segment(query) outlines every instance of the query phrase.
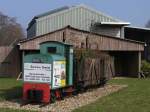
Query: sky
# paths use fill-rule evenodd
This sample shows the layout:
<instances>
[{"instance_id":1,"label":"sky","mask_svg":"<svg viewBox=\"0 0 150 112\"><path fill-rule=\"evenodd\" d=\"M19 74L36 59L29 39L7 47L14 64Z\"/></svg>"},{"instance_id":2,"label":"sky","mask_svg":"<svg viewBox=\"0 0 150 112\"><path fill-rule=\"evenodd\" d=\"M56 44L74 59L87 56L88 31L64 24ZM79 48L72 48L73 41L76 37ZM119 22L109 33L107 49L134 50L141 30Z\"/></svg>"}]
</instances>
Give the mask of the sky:
<instances>
[{"instance_id":1,"label":"sky","mask_svg":"<svg viewBox=\"0 0 150 112\"><path fill-rule=\"evenodd\" d=\"M122 20L126 22L130 22L132 26L143 27L144 27L147 22L150 18L150 0L0 0L0 12L1 12L11 17L16 17L19 24L20 23L24 29L26 29L30 21L34 16L51 10L57 8L64 6L71 6L75 5L84 4L92 8L102 12L106 14L116 18Z\"/></svg>"}]
</instances>

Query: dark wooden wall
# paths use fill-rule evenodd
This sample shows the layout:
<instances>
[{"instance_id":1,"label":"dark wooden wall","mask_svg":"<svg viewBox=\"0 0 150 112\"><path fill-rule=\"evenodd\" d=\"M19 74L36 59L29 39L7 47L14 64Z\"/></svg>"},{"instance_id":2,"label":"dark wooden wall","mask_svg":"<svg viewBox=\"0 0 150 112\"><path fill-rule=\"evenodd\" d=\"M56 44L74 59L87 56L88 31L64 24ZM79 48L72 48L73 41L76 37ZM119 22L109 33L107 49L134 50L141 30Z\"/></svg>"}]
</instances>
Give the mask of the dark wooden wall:
<instances>
[{"instance_id":1,"label":"dark wooden wall","mask_svg":"<svg viewBox=\"0 0 150 112\"><path fill-rule=\"evenodd\" d=\"M19 74L21 70L20 69L20 60L21 62L20 56L21 52L20 54L19 48L18 46L12 47L7 46L4 46L0 47L0 77L9 77L7 76L15 77Z\"/></svg>"},{"instance_id":2,"label":"dark wooden wall","mask_svg":"<svg viewBox=\"0 0 150 112\"><path fill-rule=\"evenodd\" d=\"M109 54L113 57L114 57L115 73L116 76L124 76L137 77L139 72L140 72L139 67L139 62L140 64L139 59L139 52L128 52L130 51L126 52L122 52L123 51L119 52L109 52Z\"/></svg>"}]
</instances>

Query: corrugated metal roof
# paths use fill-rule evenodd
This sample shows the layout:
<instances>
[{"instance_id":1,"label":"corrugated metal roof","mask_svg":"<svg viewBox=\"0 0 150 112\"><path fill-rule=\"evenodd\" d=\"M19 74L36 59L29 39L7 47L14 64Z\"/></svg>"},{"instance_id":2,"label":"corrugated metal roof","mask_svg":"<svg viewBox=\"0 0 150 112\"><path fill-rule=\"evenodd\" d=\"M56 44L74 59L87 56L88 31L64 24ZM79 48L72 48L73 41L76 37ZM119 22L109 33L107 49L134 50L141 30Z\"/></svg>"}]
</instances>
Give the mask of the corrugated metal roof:
<instances>
[{"instance_id":1,"label":"corrugated metal roof","mask_svg":"<svg viewBox=\"0 0 150 112\"><path fill-rule=\"evenodd\" d=\"M62 11L69 9L69 6L63 6L65 7L58 8L44 13L34 16L30 23L28 24L28 28L26 29L28 29L32 26L35 21L35 19L39 19L38 18L46 16L52 14Z\"/></svg>"},{"instance_id":2,"label":"corrugated metal roof","mask_svg":"<svg viewBox=\"0 0 150 112\"><path fill-rule=\"evenodd\" d=\"M96 12L96 13L104 16L108 18L113 19L111 20L118 22L116 21L121 21L121 20L114 18L106 14L96 10L83 4L79 4L81 5L74 6L68 7L70 6L66 6L52 10L45 13L34 16L34 17L28 25L27 31L36 21L35 20L39 18L43 18L42 17L54 14L60 12L70 9L78 7L82 7L91 11Z\"/></svg>"},{"instance_id":3,"label":"corrugated metal roof","mask_svg":"<svg viewBox=\"0 0 150 112\"><path fill-rule=\"evenodd\" d=\"M127 22L101 22L99 23L94 23L97 25L104 25L117 26L127 26L131 24Z\"/></svg>"},{"instance_id":4,"label":"corrugated metal roof","mask_svg":"<svg viewBox=\"0 0 150 112\"><path fill-rule=\"evenodd\" d=\"M127 26L124 28L136 30L138 31L138 30L143 31L147 32L145 31L150 32L150 28L146 28L138 27L131 26Z\"/></svg>"},{"instance_id":5,"label":"corrugated metal roof","mask_svg":"<svg viewBox=\"0 0 150 112\"><path fill-rule=\"evenodd\" d=\"M42 14L40 14L34 17L38 18L46 16L52 14L62 11L66 10L70 8L69 6L63 6L65 7L58 8L47 12Z\"/></svg>"},{"instance_id":6,"label":"corrugated metal roof","mask_svg":"<svg viewBox=\"0 0 150 112\"><path fill-rule=\"evenodd\" d=\"M88 31L91 31L91 27L96 24L99 25L106 25L110 27L114 26L116 27L120 26L119 27L125 26L130 24L110 16L94 9L82 4L81 5L73 6L69 7L67 6L52 10L48 12L35 16L29 24L27 31L27 37L30 38L41 35L46 34L55 30L60 29L68 25L69 25L75 28ZM108 35L113 36L120 37L120 36L123 32L118 28L119 29L115 28L117 29L108 30ZM100 32L105 35L106 35L105 30L107 29L104 29ZM99 32L101 31L99 30L98 30Z\"/></svg>"}]
</instances>

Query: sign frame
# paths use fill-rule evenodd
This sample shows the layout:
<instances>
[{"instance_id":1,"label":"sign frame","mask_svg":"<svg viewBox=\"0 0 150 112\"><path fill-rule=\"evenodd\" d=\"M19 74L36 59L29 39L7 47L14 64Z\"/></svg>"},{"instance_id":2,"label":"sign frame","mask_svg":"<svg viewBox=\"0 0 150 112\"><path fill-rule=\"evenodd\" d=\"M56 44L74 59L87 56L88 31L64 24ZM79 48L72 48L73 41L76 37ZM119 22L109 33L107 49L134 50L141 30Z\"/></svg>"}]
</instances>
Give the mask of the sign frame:
<instances>
[{"instance_id":1,"label":"sign frame","mask_svg":"<svg viewBox=\"0 0 150 112\"><path fill-rule=\"evenodd\" d=\"M52 81L51 81L51 76L52 76L52 64L49 63L24 63L24 67L23 68L25 69L23 70L23 80L24 82L32 82L32 83L47 83L50 84ZM25 79L27 77L31 78L31 76L30 75L33 75L33 77L32 78L35 77L36 79L29 79L27 80ZM36 78L36 72L37 72L37 75L39 75L38 78ZM45 78L42 78L42 75L43 75L43 77L45 77ZM39 71L40 73L38 73ZM38 78L40 78L39 80ZM38 79L37 81L36 79ZM46 69L44 70L44 69ZM28 74L26 75L26 74ZM36 72L35 71L36 71ZM38 71L38 72L37 71ZM35 75L34 74L35 74ZM25 76L26 75L26 76ZM28 75L28 76L27 75ZM40 76L41 76L41 77Z\"/></svg>"}]
</instances>

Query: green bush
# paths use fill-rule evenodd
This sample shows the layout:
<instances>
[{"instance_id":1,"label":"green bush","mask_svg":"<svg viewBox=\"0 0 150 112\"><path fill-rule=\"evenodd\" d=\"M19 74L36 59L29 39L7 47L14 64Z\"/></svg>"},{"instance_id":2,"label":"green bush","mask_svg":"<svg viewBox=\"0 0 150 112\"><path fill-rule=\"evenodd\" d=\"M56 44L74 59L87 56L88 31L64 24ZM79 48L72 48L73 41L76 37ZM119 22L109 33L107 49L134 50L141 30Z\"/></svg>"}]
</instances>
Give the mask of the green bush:
<instances>
[{"instance_id":1,"label":"green bush","mask_svg":"<svg viewBox=\"0 0 150 112\"><path fill-rule=\"evenodd\" d=\"M142 60L141 67L141 71L143 71L145 76L148 77L150 77L150 63L145 60Z\"/></svg>"}]
</instances>

